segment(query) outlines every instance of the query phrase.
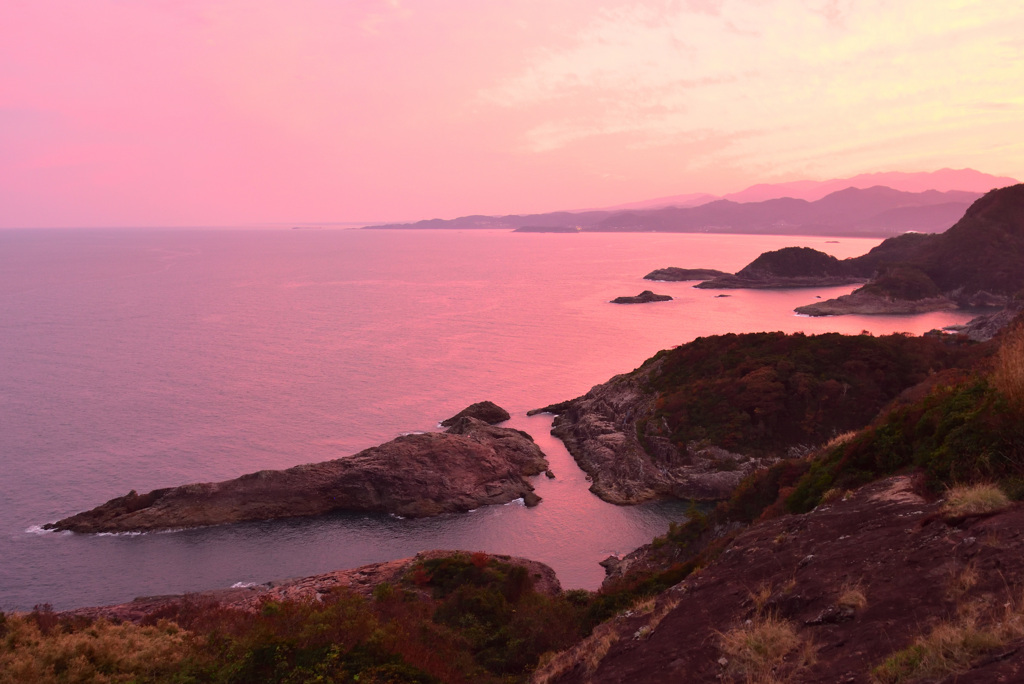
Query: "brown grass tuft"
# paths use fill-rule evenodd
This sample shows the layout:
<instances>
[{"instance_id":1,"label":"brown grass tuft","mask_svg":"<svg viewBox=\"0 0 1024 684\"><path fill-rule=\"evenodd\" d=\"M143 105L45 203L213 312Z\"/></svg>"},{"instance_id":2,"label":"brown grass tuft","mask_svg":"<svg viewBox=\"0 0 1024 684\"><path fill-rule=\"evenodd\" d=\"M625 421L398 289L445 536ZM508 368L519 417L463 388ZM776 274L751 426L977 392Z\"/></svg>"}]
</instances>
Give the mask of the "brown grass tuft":
<instances>
[{"instance_id":1,"label":"brown grass tuft","mask_svg":"<svg viewBox=\"0 0 1024 684\"><path fill-rule=\"evenodd\" d=\"M947 517L953 518L994 513L1006 509L1010 504L1009 499L997 485L983 483L974 485L958 485L949 489L942 510Z\"/></svg>"},{"instance_id":2,"label":"brown grass tuft","mask_svg":"<svg viewBox=\"0 0 1024 684\"><path fill-rule=\"evenodd\" d=\"M579 667L587 678L594 673L612 646L620 638L615 629L614 621L598 625L590 636L568 650L555 654L542 656L540 666L535 670L530 679L530 684L548 684L555 681L567 673Z\"/></svg>"},{"instance_id":3,"label":"brown grass tuft","mask_svg":"<svg viewBox=\"0 0 1024 684\"><path fill-rule=\"evenodd\" d=\"M940 678L966 672L979 657L1003 647L1024 635L1024 596L1004 603L1002 612L984 622L980 617L986 609L983 602L959 606L957 619L943 622L934 627L929 634L917 637L911 645L894 653L871 672L872 680L878 684L899 684L923 678Z\"/></svg>"},{"instance_id":4,"label":"brown grass tuft","mask_svg":"<svg viewBox=\"0 0 1024 684\"><path fill-rule=\"evenodd\" d=\"M863 610L867 605L867 599L860 585L844 585L841 589L837 601L837 605L841 608L849 608L855 610Z\"/></svg>"},{"instance_id":5,"label":"brown grass tuft","mask_svg":"<svg viewBox=\"0 0 1024 684\"><path fill-rule=\"evenodd\" d=\"M727 661L726 674L734 679L751 684L775 684L788 681L793 674L814 662L814 648L799 635L792 623L772 615L758 615L753 619L719 636L720 650Z\"/></svg>"},{"instance_id":6,"label":"brown grass tuft","mask_svg":"<svg viewBox=\"0 0 1024 684\"><path fill-rule=\"evenodd\" d=\"M830 451L836 447L849 442L858 435L858 431L849 431L834 436L827 442L823 448L824 451Z\"/></svg>"},{"instance_id":7,"label":"brown grass tuft","mask_svg":"<svg viewBox=\"0 0 1024 684\"><path fill-rule=\"evenodd\" d=\"M991 379L994 386L1017 408L1024 409L1024 325L1019 325L1006 333L999 350L996 355Z\"/></svg>"}]
</instances>

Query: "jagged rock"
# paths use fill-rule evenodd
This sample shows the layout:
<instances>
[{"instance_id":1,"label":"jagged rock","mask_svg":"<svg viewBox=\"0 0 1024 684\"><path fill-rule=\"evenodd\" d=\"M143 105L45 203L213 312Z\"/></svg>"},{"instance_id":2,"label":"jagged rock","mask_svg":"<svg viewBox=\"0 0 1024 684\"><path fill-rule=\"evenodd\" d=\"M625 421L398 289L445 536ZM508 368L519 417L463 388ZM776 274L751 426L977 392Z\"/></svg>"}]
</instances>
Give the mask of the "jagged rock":
<instances>
[{"instance_id":1,"label":"jagged rock","mask_svg":"<svg viewBox=\"0 0 1024 684\"><path fill-rule=\"evenodd\" d=\"M672 301L672 296L656 294L649 290L645 290L636 296L621 296L611 300L611 303L622 304L628 304L647 303L665 301Z\"/></svg>"},{"instance_id":2,"label":"jagged rock","mask_svg":"<svg viewBox=\"0 0 1024 684\"><path fill-rule=\"evenodd\" d=\"M471 417L492 425L509 420L511 416L507 411L494 403L490 401L483 401L472 404L453 416L441 422L441 426L450 427L459 419L465 417Z\"/></svg>"},{"instance_id":3,"label":"jagged rock","mask_svg":"<svg viewBox=\"0 0 1024 684\"><path fill-rule=\"evenodd\" d=\"M462 417L446 432L406 435L348 457L276 471L268 469L223 482L193 484L118 497L94 509L48 524L45 528L87 533L161 530L319 514L340 510L371 511L415 518L471 510L483 505L506 503L521 497L528 506L540 502L525 476L542 473L549 467L544 455L529 436L520 431L491 426L473 418Z\"/></svg>"}]
</instances>

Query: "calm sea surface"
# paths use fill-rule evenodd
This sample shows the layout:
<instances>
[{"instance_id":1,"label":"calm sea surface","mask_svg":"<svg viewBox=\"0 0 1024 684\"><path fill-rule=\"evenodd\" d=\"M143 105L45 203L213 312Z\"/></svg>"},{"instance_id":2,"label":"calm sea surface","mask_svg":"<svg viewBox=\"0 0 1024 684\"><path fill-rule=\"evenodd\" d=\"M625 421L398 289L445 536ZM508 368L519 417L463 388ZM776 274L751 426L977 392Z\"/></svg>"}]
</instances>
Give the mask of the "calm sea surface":
<instances>
[{"instance_id":1,"label":"calm sea surface","mask_svg":"<svg viewBox=\"0 0 1024 684\"><path fill-rule=\"evenodd\" d=\"M0 230L0 609L25 609L46 601L59 608L122 602L140 595L183 592L306 575L406 556L430 548L458 548L528 556L552 565L567 588L596 588L604 574L597 561L643 544L684 514L680 503L620 508L591 496L583 474L549 431L550 416L525 417L526 410L584 394L591 386L635 367L657 351L704 335L761 330L919 333L969 318L962 314L939 313L913 317L797 318L792 307L854 289L719 292L693 289L691 283L648 283L641 276L664 265L737 270L764 251L790 245L808 245L842 258L862 254L878 241L772 236L526 234L492 231L262 231ZM94 536L39 532L39 526L123 494L345 456L409 431L435 430L438 421L481 399L493 400L514 414L510 425L531 432L548 455L557 478L534 480L543 503L531 509L515 504L424 520L357 514L243 524L158 534ZM672 302L629 306L611 305L607 300L649 289L676 297Z\"/></svg>"}]
</instances>

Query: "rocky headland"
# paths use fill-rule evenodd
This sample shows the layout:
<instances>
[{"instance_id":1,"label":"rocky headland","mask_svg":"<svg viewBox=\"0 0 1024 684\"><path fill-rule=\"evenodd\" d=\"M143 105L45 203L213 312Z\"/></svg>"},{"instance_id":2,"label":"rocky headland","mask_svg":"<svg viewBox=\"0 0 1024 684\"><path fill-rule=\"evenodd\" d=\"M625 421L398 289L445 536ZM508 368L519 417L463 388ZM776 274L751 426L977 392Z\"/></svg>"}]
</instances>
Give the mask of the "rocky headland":
<instances>
[{"instance_id":1,"label":"rocky headland","mask_svg":"<svg viewBox=\"0 0 1024 684\"><path fill-rule=\"evenodd\" d=\"M908 234L887 240L864 256L847 260L849 269L858 273L871 273L871 280L864 286L849 295L797 308L798 313L810 315L877 314L909 314L955 308L1006 307L1024 290L1024 185L1016 185L989 192L972 204L962 218L946 232L932 235Z\"/></svg>"},{"instance_id":2,"label":"rocky headland","mask_svg":"<svg viewBox=\"0 0 1024 684\"><path fill-rule=\"evenodd\" d=\"M646 290L635 296L621 296L611 300L611 303L622 304L637 304L670 301L674 298L668 295L656 294L649 290Z\"/></svg>"},{"instance_id":3,"label":"rocky headland","mask_svg":"<svg viewBox=\"0 0 1024 684\"><path fill-rule=\"evenodd\" d=\"M530 506L540 501L526 477L544 472L549 468L544 454L525 432L490 425L471 417L460 418L444 433L408 434L348 457L281 470L264 470L219 483L196 483L139 494L133 491L90 510L44 526L49 529L87 533L165 530L255 520L317 515L342 510L387 513L408 517L421 517L472 510L484 505L500 504L521 498Z\"/></svg>"},{"instance_id":4,"label":"rocky headland","mask_svg":"<svg viewBox=\"0 0 1024 684\"><path fill-rule=\"evenodd\" d=\"M676 267L667 267L665 268L657 269L644 276L644 279L655 281L677 282L686 281L706 280L731 275L723 271L712 269L692 269Z\"/></svg>"},{"instance_id":5,"label":"rocky headland","mask_svg":"<svg viewBox=\"0 0 1024 684\"><path fill-rule=\"evenodd\" d=\"M973 353L971 346L955 338L910 338L902 336L786 335L779 332L706 337L655 355L635 371L615 377L578 398L537 409L555 414L552 430L592 481L591 492L615 504L632 504L663 498L714 500L727 498L745 476L782 458L805 451L837 434L865 426L886 404L933 373L960 364Z\"/></svg>"}]
</instances>

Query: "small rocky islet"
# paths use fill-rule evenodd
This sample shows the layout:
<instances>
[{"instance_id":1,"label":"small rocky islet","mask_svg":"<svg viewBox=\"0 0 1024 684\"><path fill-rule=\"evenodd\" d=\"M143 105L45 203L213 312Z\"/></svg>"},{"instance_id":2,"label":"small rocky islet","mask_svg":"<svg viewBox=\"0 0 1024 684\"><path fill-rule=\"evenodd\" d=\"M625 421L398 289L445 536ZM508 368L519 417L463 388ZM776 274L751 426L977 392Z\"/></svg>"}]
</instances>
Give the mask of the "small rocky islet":
<instances>
[{"instance_id":1,"label":"small rocky islet","mask_svg":"<svg viewBox=\"0 0 1024 684\"><path fill-rule=\"evenodd\" d=\"M635 296L619 296L612 300L611 303L618 304L638 304L658 302L669 301L673 300L672 296L657 294L649 290L645 290Z\"/></svg>"}]
</instances>

